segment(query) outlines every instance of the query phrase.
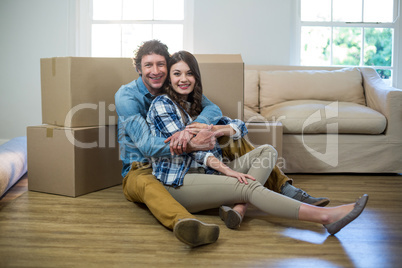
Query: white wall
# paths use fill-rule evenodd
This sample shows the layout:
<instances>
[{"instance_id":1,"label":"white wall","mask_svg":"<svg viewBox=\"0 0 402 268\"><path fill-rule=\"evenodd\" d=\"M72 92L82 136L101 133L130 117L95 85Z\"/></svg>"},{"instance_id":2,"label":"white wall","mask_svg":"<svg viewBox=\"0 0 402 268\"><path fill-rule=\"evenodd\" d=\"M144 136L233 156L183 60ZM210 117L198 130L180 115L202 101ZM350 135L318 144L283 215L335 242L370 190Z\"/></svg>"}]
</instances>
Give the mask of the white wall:
<instances>
[{"instance_id":1,"label":"white wall","mask_svg":"<svg viewBox=\"0 0 402 268\"><path fill-rule=\"evenodd\" d=\"M291 45L293 33L293 27L296 11L296 0L218 0L195 0L194 7L194 53L217 53L234 54L241 53L243 60L246 64L275 64L282 65L291 64Z\"/></svg>"},{"instance_id":2,"label":"white wall","mask_svg":"<svg viewBox=\"0 0 402 268\"><path fill-rule=\"evenodd\" d=\"M26 135L26 126L41 124L40 67L39 62L40 58L60 56L75 56L75 39L74 35L75 19L75 6L76 0L0 0L0 99L0 142L19 136ZM293 64L292 59L294 54L291 50L295 37L296 0L194 0L194 53L208 53L241 54L245 64L276 64L280 65ZM399 72L398 87L402 88L402 48L397 49ZM399 31L402 36L402 25Z\"/></svg>"},{"instance_id":3,"label":"white wall","mask_svg":"<svg viewBox=\"0 0 402 268\"><path fill-rule=\"evenodd\" d=\"M19 136L26 136L26 126L41 124L40 64L40 58L59 56L67 56L69 48L69 23L70 1L66 0L0 0L0 60L0 142Z\"/></svg>"}]
</instances>

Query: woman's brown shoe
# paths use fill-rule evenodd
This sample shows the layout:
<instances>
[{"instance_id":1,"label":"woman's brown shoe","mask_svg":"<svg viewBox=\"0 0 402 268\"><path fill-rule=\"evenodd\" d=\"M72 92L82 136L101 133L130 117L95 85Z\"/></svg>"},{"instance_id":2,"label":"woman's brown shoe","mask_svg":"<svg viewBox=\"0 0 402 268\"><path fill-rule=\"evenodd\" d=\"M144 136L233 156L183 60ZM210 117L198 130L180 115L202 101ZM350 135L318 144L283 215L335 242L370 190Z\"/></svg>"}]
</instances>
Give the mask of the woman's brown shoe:
<instances>
[{"instance_id":1,"label":"woman's brown shoe","mask_svg":"<svg viewBox=\"0 0 402 268\"><path fill-rule=\"evenodd\" d=\"M367 203L368 199L368 195L364 194L362 197L357 200L352 211L344 217L341 219L335 222L328 224L324 225L324 226L331 235L333 235L340 231L340 230L355 219L361 214L365 207Z\"/></svg>"},{"instance_id":2,"label":"woman's brown shoe","mask_svg":"<svg viewBox=\"0 0 402 268\"><path fill-rule=\"evenodd\" d=\"M240 213L233 209L227 206L221 206L219 209L219 214L220 218L224 221L226 226L231 229L237 229L239 228L243 218Z\"/></svg>"}]
</instances>

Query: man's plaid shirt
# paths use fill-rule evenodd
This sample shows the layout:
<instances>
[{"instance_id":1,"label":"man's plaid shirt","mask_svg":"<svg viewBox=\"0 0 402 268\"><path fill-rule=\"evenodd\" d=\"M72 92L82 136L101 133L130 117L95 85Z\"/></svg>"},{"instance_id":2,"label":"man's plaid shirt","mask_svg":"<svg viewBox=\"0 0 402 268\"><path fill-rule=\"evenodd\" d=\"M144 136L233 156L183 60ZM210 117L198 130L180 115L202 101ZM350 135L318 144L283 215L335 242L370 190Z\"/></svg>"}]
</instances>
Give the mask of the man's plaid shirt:
<instances>
[{"instance_id":1,"label":"man's plaid shirt","mask_svg":"<svg viewBox=\"0 0 402 268\"><path fill-rule=\"evenodd\" d=\"M185 175L191 166L196 166L197 164L205 169L207 174L215 172L214 170L207 167L206 164L206 160L209 156L213 155L219 159L222 159L222 152L217 142L213 150L205 151L199 151L188 154L176 155L170 157L156 158L152 158L153 174L162 182L166 185L171 185L175 187L181 186ZM147 122L150 127L152 135L167 138L174 134L174 133L185 129L186 125L192 123L192 118L185 112L181 112L176 104L166 95L160 95L153 100L147 115ZM231 137L234 139L239 139L248 133L246 126L241 120L235 119L234 120L227 117L223 117L219 120L218 125L231 125L236 132L237 133ZM193 161L197 163L196 165Z\"/></svg>"}]
</instances>

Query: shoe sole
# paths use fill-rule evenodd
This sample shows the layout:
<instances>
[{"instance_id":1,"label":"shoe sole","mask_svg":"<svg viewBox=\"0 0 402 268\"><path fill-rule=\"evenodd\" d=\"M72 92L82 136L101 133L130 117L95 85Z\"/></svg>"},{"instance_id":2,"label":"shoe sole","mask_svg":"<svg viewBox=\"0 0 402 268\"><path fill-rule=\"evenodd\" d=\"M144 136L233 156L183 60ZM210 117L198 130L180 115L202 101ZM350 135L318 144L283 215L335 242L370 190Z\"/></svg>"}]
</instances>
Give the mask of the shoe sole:
<instances>
[{"instance_id":1,"label":"shoe sole","mask_svg":"<svg viewBox=\"0 0 402 268\"><path fill-rule=\"evenodd\" d=\"M225 206L221 206L219 210L219 214L220 218L224 221L226 226L231 229L237 229L239 228L242 221L242 218L240 214L234 210L230 208Z\"/></svg>"},{"instance_id":2,"label":"shoe sole","mask_svg":"<svg viewBox=\"0 0 402 268\"><path fill-rule=\"evenodd\" d=\"M322 199L324 200L320 200L316 202L311 204L312 205L316 206L323 207L327 206L330 202L330 200L328 199Z\"/></svg>"},{"instance_id":3,"label":"shoe sole","mask_svg":"<svg viewBox=\"0 0 402 268\"><path fill-rule=\"evenodd\" d=\"M182 219L175 225L173 231L177 239L186 244L192 247L195 247L216 242L219 236L219 226L212 224L207 224L200 221L196 219Z\"/></svg>"}]
</instances>

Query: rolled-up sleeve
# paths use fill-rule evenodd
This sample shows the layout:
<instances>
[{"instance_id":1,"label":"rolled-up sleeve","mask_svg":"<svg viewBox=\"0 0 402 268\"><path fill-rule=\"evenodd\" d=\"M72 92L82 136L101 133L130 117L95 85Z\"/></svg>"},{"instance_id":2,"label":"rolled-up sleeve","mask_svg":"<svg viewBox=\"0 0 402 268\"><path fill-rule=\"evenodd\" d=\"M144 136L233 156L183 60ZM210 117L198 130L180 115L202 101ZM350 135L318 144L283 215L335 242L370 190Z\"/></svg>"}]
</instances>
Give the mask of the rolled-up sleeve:
<instances>
[{"instance_id":1,"label":"rolled-up sleeve","mask_svg":"<svg viewBox=\"0 0 402 268\"><path fill-rule=\"evenodd\" d=\"M241 138L245 136L248 132L247 128L245 124L242 120L236 119L231 119L228 117L223 116L218 122L217 125L229 125L234 129L236 133L231 136L234 140L240 139Z\"/></svg>"}]
</instances>

